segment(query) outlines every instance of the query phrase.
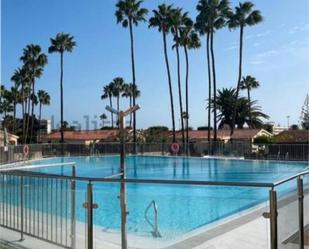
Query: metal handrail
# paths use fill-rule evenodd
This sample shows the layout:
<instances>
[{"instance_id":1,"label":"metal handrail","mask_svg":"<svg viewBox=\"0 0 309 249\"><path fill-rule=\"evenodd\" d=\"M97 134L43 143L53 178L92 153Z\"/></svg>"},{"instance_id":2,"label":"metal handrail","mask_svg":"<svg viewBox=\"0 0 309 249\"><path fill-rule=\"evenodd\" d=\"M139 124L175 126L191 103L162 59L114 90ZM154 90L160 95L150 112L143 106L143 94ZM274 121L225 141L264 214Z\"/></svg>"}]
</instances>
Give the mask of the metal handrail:
<instances>
[{"instance_id":1,"label":"metal handrail","mask_svg":"<svg viewBox=\"0 0 309 249\"><path fill-rule=\"evenodd\" d=\"M144 214L145 219L148 224L153 228L152 234L154 238L162 237L159 231L158 226L158 209L155 200L152 200L146 208ZM149 221L147 214L148 212L151 207L153 207L154 213L154 224Z\"/></svg>"},{"instance_id":2,"label":"metal handrail","mask_svg":"<svg viewBox=\"0 0 309 249\"><path fill-rule=\"evenodd\" d=\"M52 167L63 166L74 166L77 164L74 162L68 162L66 163L55 163L51 164L35 165L30 165L18 163L14 164L8 164L13 166L11 167L1 167L7 165L1 165L0 170L0 172L4 171L8 171L24 169L26 165L27 169L42 168ZM13 165L19 165L17 166L13 167L15 166Z\"/></svg>"},{"instance_id":3,"label":"metal handrail","mask_svg":"<svg viewBox=\"0 0 309 249\"><path fill-rule=\"evenodd\" d=\"M93 178L77 176L73 180L88 182L90 181L95 182L118 183L125 183L148 184L159 184L182 185L190 185L213 186L223 186L246 187L254 187L269 188L273 188L284 183L302 176L309 174L309 168L307 170L300 172L289 177L278 181L274 183L268 182L244 182L214 181L192 180L176 180L154 179L133 179L127 178L125 179L115 178L117 175L121 176L121 173L115 175L98 178ZM49 178L66 179L71 179L74 177L69 176L53 174L44 173L40 172L31 172L18 170L10 171L10 174L21 176L29 176Z\"/></svg>"}]
</instances>

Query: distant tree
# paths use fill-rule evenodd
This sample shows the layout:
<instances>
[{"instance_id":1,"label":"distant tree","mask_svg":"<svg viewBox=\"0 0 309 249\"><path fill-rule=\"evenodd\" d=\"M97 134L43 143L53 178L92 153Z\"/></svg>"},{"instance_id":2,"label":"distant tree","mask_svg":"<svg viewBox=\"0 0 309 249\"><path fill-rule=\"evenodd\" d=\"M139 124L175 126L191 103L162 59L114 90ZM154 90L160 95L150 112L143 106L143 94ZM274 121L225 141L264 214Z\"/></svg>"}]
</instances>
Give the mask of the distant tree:
<instances>
[{"instance_id":1,"label":"distant tree","mask_svg":"<svg viewBox=\"0 0 309 249\"><path fill-rule=\"evenodd\" d=\"M307 94L303 105L302 107L300 121L302 128L306 130L309 130L309 94Z\"/></svg>"},{"instance_id":2,"label":"distant tree","mask_svg":"<svg viewBox=\"0 0 309 249\"><path fill-rule=\"evenodd\" d=\"M39 125L39 141L41 137L41 130L40 128L41 124L42 108L42 107L46 105L50 105L50 96L47 92L43 90L39 90L37 96L38 94L39 108L39 123L38 121Z\"/></svg>"},{"instance_id":3,"label":"distant tree","mask_svg":"<svg viewBox=\"0 0 309 249\"><path fill-rule=\"evenodd\" d=\"M55 38L51 38L50 40L51 44L48 50L49 53L59 53L60 55L60 97L60 108L61 128L61 143L64 143L64 104L63 83L63 67L64 53L67 52L71 53L76 46L76 41L75 43L74 37L69 34L65 33L58 33Z\"/></svg>"},{"instance_id":4,"label":"distant tree","mask_svg":"<svg viewBox=\"0 0 309 249\"><path fill-rule=\"evenodd\" d=\"M104 123L107 118L107 116L104 112L101 116L100 114L100 118L102 121L102 127L106 127L104 125Z\"/></svg>"},{"instance_id":5,"label":"distant tree","mask_svg":"<svg viewBox=\"0 0 309 249\"><path fill-rule=\"evenodd\" d=\"M23 55L19 59L24 63L24 67L29 77L29 82L30 92L28 106L28 119L26 125L26 130L25 134L24 143L26 143L27 142L29 126L30 126L30 120L31 118L30 136L30 140L32 140L33 131L35 118L33 118L34 112L34 108L35 104L33 100L35 100L34 96L35 94L35 85L36 79L38 79L43 73L44 67L47 63L47 57L42 51L41 47L38 45L31 44L26 46L23 51ZM31 103L31 114L29 117L30 101Z\"/></svg>"},{"instance_id":6,"label":"distant tree","mask_svg":"<svg viewBox=\"0 0 309 249\"><path fill-rule=\"evenodd\" d=\"M291 130L299 130L299 126L296 124L292 124L290 127Z\"/></svg>"},{"instance_id":7,"label":"distant tree","mask_svg":"<svg viewBox=\"0 0 309 249\"><path fill-rule=\"evenodd\" d=\"M264 136L258 136L260 137L256 137L254 140L254 144L269 144L273 143L273 139L272 137Z\"/></svg>"},{"instance_id":8,"label":"distant tree","mask_svg":"<svg viewBox=\"0 0 309 249\"><path fill-rule=\"evenodd\" d=\"M258 88L259 87L259 83L256 79L256 78L249 75L247 76L242 78L241 84L240 87L241 90L245 90L247 91L247 95L249 103L251 103L251 96L250 94L252 89ZM252 122L250 117L250 121L249 126L250 128L254 128ZM251 108L250 105L249 108Z\"/></svg>"},{"instance_id":9,"label":"distant tree","mask_svg":"<svg viewBox=\"0 0 309 249\"><path fill-rule=\"evenodd\" d=\"M113 107L112 96L113 98L113 84L111 83L109 84L105 86L104 86L103 90L103 94L101 96L102 101L103 99L107 99L108 97L109 101L110 107ZM113 116L114 116L112 112L110 113L111 115L111 126L113 129L114 125L114 121Z\"/></svg>"},{"instance_id":10,"label":"distant tree","mask_svg":"<svg viewBox=\"0 0 309 249\"><path fill-rule=\"evenodd\" d=\"M270 117L261 111L261 107L256 105L256 101L252 101L249 103L248 99L244 97L237 98L237 103L234 102L236 94L236 89L230 88L231 89L223 88L222 90L218 90L217 97L217 107L219 112L218 119L220 121L219 128L221 128L225 125L229 125L232 130L233 118L233 114L234 106L236 103L238 107L237 110L235 123L237 124L238 128L243 128L244 124L250 122L250 116L254 127L262 127L263 123L263 119L267 119ZM213 104L212 107L213 109Z\"/></svg>"},{"instance_id":11,"label":"distant tree","mask_svg":"<svg viewBox=\"0 0 309 249\"><path fill-rule=\"evenodd\" d=\"M209 130L213 130L213 127L208 128L210 127L208 126L201 126L196 129L200 131L207 130L208 131Z\"/></svg>"},{"instance_id":12,"label":"distant tree","mask_svg":"<svg viewBox=\"0 0 309 249\"><path fill-rule=\"evenodd\" d=\"M169 137L169 131L168 127L162 126L152 126L154 127L149 127L145 132L146 143L163 143L168 141Z\"/></svg>"},{"instance_id":13,"label":"distant tree","mask_svg":"<svg viewBox=\"0 0 309 249\"><path fill-rule=\"evenodd\" d=\"M261 128L269 132L269 133L273 133L273 125L268 123L264 123L266 124L263 124Z\"/></svg>"},{"instance_id":14,"label":"distant tree","mask_svg":"<svg viewBox=\"0 0 309 249\"><path fill-rule=\"evenodd\" d=\"M245 2L243 3L239 3L239 5L235 7L235 11L233 14L232 12L228 14L229 18L228 25L230 29L234 29L239 28L240 30L240 36L239 57L238 80L237 82L235 98L236 103L238 98L241 84L242 74L243 49L243 45L244 31L245 27L257 25L258 23L262 22L263 18L261 12L258 10L254 10L254 4L250 2ZM231 128L231 134L233 134L237 112L238 105L234 105L234 107Z\"/></svg>"}]
</instances>

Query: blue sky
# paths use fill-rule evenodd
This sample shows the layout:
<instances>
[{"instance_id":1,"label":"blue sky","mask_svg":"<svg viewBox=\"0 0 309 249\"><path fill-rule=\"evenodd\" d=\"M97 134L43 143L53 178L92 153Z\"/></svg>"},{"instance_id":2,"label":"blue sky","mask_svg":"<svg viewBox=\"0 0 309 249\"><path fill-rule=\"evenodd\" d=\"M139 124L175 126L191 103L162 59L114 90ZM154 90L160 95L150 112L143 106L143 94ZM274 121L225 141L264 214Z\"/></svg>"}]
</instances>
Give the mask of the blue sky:
<instances>
[{"instance_id":1,"label":"blue sky","mask_svg":"<svg viewBox=\"0 0 309 249\"><path fill-rule=\"evenodd\" d=\"M72 54L65 54L65 119L70 122L77 120L85 127L84 115L88 115L91 120L99 120L94 117L102 114L107 103L100 99L103 86L117 76L124 77L126 81L131 82L131 69L128 30L116 24L114 13L116 0L1 0L1 83L9 87L11 85L10 78L15 69L20 65L19 58L25 45L32 43L41 45L46 54L49 44L49 38L54 37L57 32L67 32L74 35L78 45ZM253 98L258 100L264 111L272 118L270 120L285 126L287 122L286 116L291 115L290 123L297 123L300 115L300 110L306 94L309 90L309 0L303 0L281 0L279 5L278 0L255 0L255 5L263 14L265 19L263 23L245 30L244 65L244 75L253 75L260 81L261 87L252 93ZM142 108L138 113L138 127L143 128L152 125L171 125L170 116L169 99L161 36L155 29L149 30L143 22L135 29L136 65L137 83L142 93L141 97L138 101ZM202 49L190 52L190 125L195 127L207 124L206 101L208 92L207 84L205 42L204 36ZM236 86L237 75L239 30L230 32L227 28L215 34L215 50L217 66L218 88ZM37 81L36 88L46 90L51 94L52 105L44 110L43 117L50 118L53 114L58 121L59 115L59 55L50 55L43 76ZM195 18L196 14L195 8L197 1L177 0L145 0L144 6L152 11L160 2L172 3L190 12L191 17ZM174 88L174 94L176 97L176 65L175 51L169 50ZM124 108L129 104L125 99L122 103ZM233 7L239 2L231 0ZM178 100L175 96L175 103L178 107ZM180 116L177 108L176 115ZM184 72L184 63L181 70ZM182 53L182 63L184 58Z\"/></svg>"}]
</instances>

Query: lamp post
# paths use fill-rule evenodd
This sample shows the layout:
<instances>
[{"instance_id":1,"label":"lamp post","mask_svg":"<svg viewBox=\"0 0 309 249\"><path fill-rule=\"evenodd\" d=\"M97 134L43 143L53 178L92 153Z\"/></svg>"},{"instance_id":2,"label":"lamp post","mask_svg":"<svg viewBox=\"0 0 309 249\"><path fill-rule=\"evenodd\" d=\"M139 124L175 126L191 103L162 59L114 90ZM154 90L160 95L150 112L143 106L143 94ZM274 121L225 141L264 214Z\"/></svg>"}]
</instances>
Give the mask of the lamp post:
<instances>
[{"instance_id":1,"label":"lamp post","mask_svg":"<svg viewBox=\"0 0 309 249\"><path fill-rule=\"evenodd\" d=\"M120 197L121 219L121 248L123 249L127 249L127 213L128 215L126 208L126 186L125 181L126 177L125 164L125 117L132 113L136 112L136 111L141 108L137 105L136 105L124 111L119 111L119 112L113 108L109 106L106 106L106 110L111 112L117 115L119 124L120 140L121 147L120 154L120 168L121 178Z\"/></svg>"}]
</instances>

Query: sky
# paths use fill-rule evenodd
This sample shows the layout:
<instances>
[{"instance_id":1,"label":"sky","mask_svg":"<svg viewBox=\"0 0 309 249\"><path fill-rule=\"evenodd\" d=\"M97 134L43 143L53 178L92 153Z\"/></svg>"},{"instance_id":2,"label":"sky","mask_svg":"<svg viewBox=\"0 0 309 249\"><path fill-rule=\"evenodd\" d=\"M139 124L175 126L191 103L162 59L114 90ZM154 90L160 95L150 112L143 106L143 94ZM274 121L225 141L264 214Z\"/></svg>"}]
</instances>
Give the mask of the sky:
<instances>
[{"instance_id":1,"label":"sky","mask_svg":"<svg viewBox=\"0 0 309 249\"><path fill-rule=\"evenodd\" d=\"M99 121L99 117L105 110L106 101L101 100L103 86L111 82L113 78L120 76L128 82L132 82L130 54L129 31L116 23L115 14L115 0L1 0L1 83L8 87L12 85L10 79L15 69L21 66L19 59L26 44L39 44L46 54L50 43L49 39L59 32L72 33L78 45L72 53L65 54L64 63L64 72L65 120L71 122L78 121L83 129L92 129L96 128L93 124ZM302 105L309 90L309 0L281 0L279 5L279 0L256 0L252 1L264 16L264 21L256 26L245 28L243 75L253 75L260 83L260 87L252 92L252 98L258 101L264 112L270 116L270 121L283 126L287 125L287 116L290 116L289 123L298 123ZM166 70L164 62L162 36L156 29L148 29L147 23L142 23L134 29L137 84L141 91L141 96L137 102L141 107L137 115L137 127L144 128L154 125L171 126L169 99ZM206 38L202 37L202 47L198 50L191 50L189 54L190 66L189 90L190 102L190 126L195 127L207 125L206 101L208 94L208 88L205 45ZM239 30L231 31L226 28L217 32L214 37L218 88L235 87L237 82L238 62ZM43 117L50 119L52 116L55 123L59 121L60 100L59 91L60 63L59 54L48 55L48 63L41 78L37 80L36 88L48 91L51 96L51 106L43 108ZM173 4L189 12L190 16L195 20L197 0L145 0L143 6L151 10L162 3ZM176 60L175 51L171 49L172 41L169 36L169 55L171 64L177 128L179 125L179 116L177 88ZM181 58L182 86L185 80L184 56L181 50ZM125 98L121 103L121 108L126 109L129 103ZM239 1L230 1L233 8Z\"/></svg>"}]
</instances>

